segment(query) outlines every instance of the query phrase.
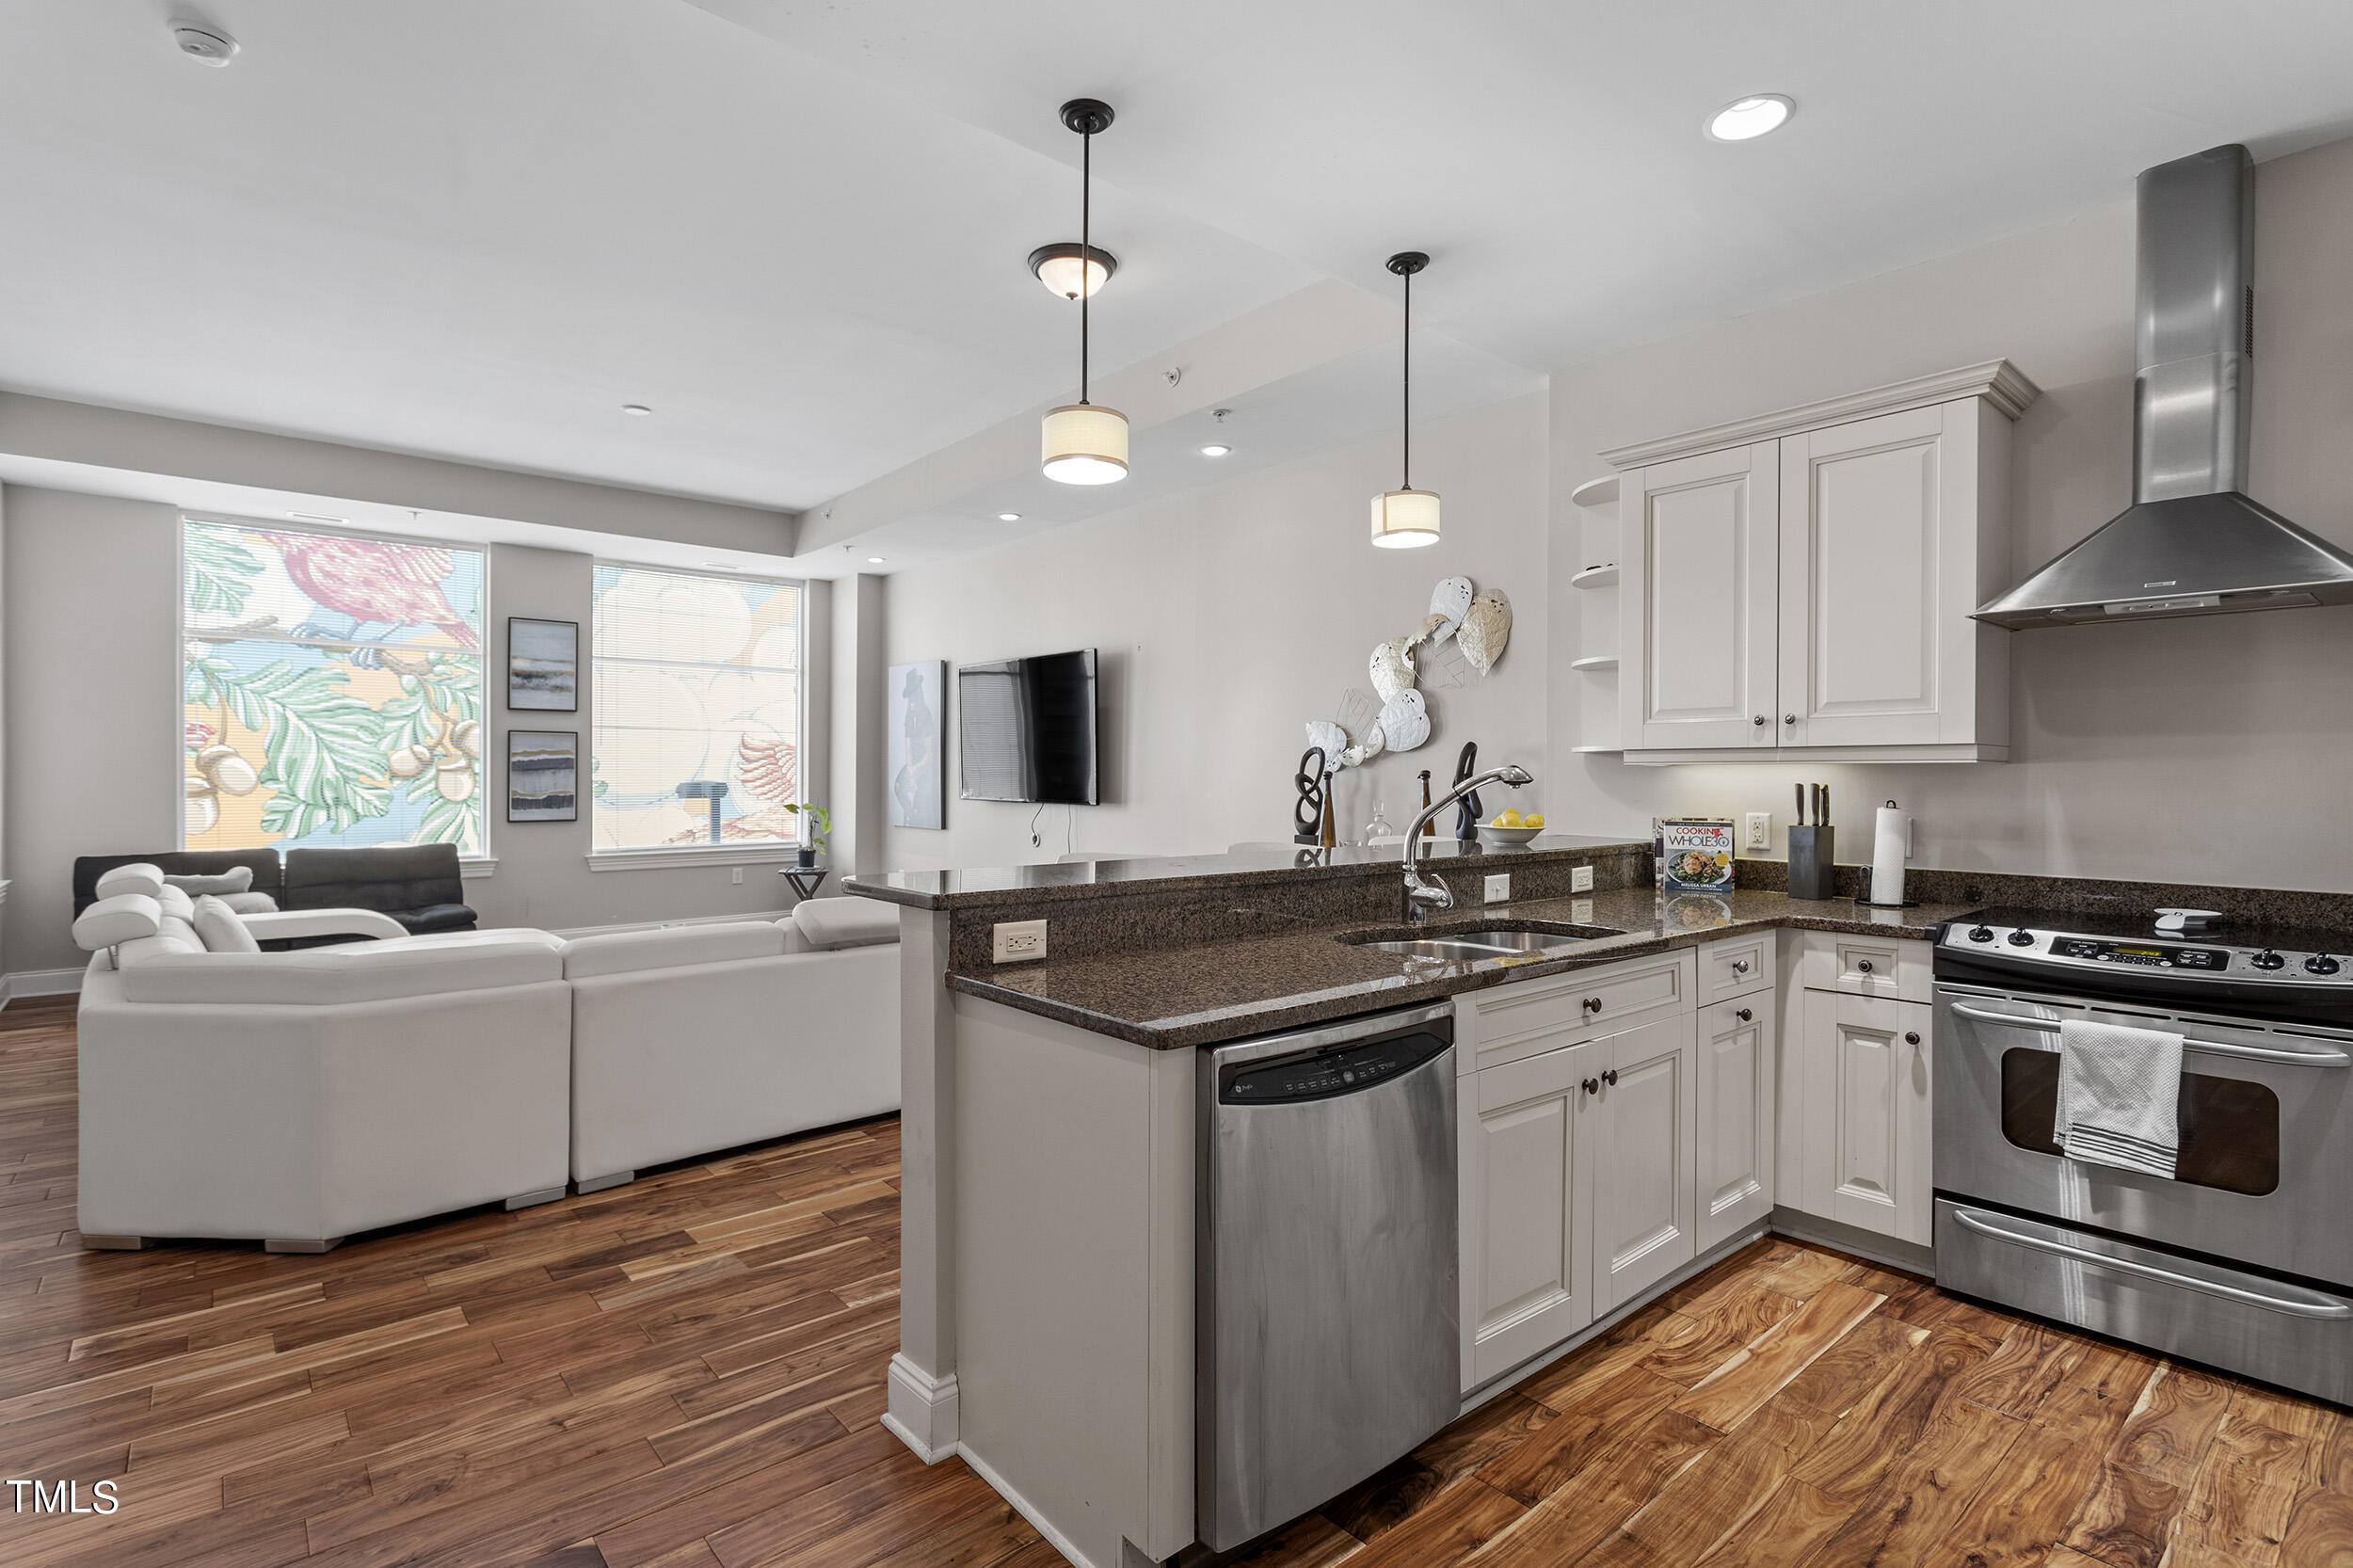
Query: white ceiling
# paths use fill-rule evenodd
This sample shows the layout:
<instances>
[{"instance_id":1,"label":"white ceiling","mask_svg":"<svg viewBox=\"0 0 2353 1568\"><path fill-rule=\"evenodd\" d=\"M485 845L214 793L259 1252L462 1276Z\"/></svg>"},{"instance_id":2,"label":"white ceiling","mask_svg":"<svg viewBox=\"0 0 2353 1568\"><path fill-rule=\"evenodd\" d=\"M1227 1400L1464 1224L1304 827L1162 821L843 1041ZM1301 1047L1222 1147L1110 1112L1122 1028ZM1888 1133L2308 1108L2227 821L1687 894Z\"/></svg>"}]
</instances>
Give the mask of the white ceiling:
<instances>
[{"instance_id":1,"label":"white ceiling","mask_svg":"<svg viewBox=\"0 0 2353 1568\"><path fill-rule=\"evenodd\" d=\"M759 504L806 508L1070 392L1070 314L1022 270L1026 250L1075 229L1075 145L1053 105L1079 91L1111 99L1120 121L1098 144L1097 233L1126 263L1096 318L1098 365L1128 365L1331 276L1393 296L1382 257L1411 245L1437 258L1417 292L1417 319L1465 348L1431 347L1431 409L1508 392L1540 370L2121 200L2139 167L2232 138L2267 156L2353 131L2353 6L2286 0L1978 0L1968 6L1600 0L1175 0L1072 8L1066 0L201 0L246 47L225 71L179 56L162 26L166 0L0 0L0 387ZM1262 388L1244 467L1378 426L1380 366L1347 360ZM1733 96L1770 89L1799 100L1790 126L1753 145L1707 142L1699 120ZM920 536L938 519L908 518L904 544L925 555L972 536ZM1137 438L1182 457L1188 424ZM1135 481L1089 504L1134 504Z\"/></svg>"}]
</instances>

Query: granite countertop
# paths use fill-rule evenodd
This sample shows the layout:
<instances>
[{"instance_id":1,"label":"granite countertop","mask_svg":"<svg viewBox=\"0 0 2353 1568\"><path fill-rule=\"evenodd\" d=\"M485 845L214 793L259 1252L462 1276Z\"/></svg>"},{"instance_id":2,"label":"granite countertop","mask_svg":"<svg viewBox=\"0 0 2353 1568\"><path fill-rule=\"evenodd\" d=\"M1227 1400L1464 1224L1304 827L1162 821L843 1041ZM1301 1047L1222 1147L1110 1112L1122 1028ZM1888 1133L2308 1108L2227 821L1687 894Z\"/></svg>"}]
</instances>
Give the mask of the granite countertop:
<instances>
[{"instance_id":1,"label":"granite countertop","mask_svg":"<svg viewBox=\"0 0 2353 1568\"><path fill-rule=\"evenodd\" d=\"M913 907L941 909L1014 900L1048 902L1087 897L1244 887L1320 876L1357 876L1385 868L1394 872L1401 859L1399 846L1283 847L1189 856L1091 860L975 870L910 871L850 876L842 885L847 892ZM1498 871L1531 856L1557 856L1648 848L1648 840L1545 833L1524 846L1495 845L1439 837L1425 840L1421 858L1443 868L1471 870L1488 864Z\"/></svg>"},{"instance_id":2,"label":"granite countertop","mask_svg":"<svg viewBox=\"0 0 2353 1568\"><path fill-rule=\"evenodd\" d=\"M1440 963L1411 959L1334 940L1340 934L1376 929L1362 922L1207 945L1016 966L946 977L952 989L1156 1049L1187 1048L1689 946L1727 935L1778 927L1927 938L1934 925L1973 909L1965 904L1927 904L1902 910L1873 910L1847 901L1800 901L1779 892L1737 890L1725 897L1683 894L1666 903L1647 888L1454 910L1433 918L1422 935L1520 921L1571 922L1616 927L1625 935L1586 942L1563 956ZM1380 927L1380 935L1417 936L1402 927Z\"/></svg>"}]
</instances>

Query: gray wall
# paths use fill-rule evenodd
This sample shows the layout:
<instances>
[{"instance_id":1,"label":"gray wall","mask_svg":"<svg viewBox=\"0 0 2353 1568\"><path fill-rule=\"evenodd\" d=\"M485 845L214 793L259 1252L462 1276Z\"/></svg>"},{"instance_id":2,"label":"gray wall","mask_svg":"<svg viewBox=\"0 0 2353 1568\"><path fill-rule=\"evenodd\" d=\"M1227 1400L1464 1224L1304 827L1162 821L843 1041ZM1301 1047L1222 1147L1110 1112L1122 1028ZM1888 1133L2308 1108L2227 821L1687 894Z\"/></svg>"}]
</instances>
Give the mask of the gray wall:
<instances>
[{"instance_id":1,"label":"gray wall","mask_svg":"<svg viewBox=\"0 0 2353 1568\"><path fill-rule=\"evenodd\" d=\"M77 855L171 848L178 843L178 508L164 504L14 486L6 488L6 562L0 572L0 710L7 713L5 768L0 774L0 838L8 846L8 896L0 919L0 947L11 974L80 968L84 956L71 941L70 866ZM493 664L484 784L492 877L469 879L465 891L486 924L565 928L782 909L794 902L773 865L745 865L740 886L726 864L593 872L587 809L577 824L508 824L504 820L503 762L507 727L579 730L586 756L593 695L586 653L593 558L584 553L501 545L490 547L487 627ZM498 683L506 616L515 615L578 621L584 630L581 711L574 714L508 714ZM825 645L812 637L812 687L825 681ZM819 746L805 771L822 784L824 753Z\"/></svg>"},{"instance_id":2,"label":"gray wall","mask_svg":"<svg viewBox=\"0 0 2353 1568\"><path fill-rule=\"evenodd\" d=\"M1851 859L1867 854L1868 808L1894 797L1915 814L1916 863L1939 867L2353 890L2346 781L2353 764L2353 607L2036 631L2012 635L2012 761L2003 765L1886 767L1772 766L1630 768L1614 758L1574 756L1573 675L1561 671L1548 781L1582 830L1644 833L1653 814L1775 812L1777 856L1795 778L1830 782ZM1579 564L1618 557L1614 526L1592 527L1566 500L1574 485L1609 472L1595 453L1624 443L1977 360L2008 356L2045 390L2015 427L2013 568L2021 576L2117 513L2130 499L2134 244L2130 203L1554 375L1554 635L1574 648L1579 615L1609 613L1561 584ZM2353 547L2353 141L2265 164L2259 172L2253 496L2327 538Z\"/></svg>"},{"instance_id":3,"label":"gray wall","mask_svg":"<svg viewBox=\"0 0 2353 1568\"><path fill-rule=\"evenodd\" d=\"M942 658L953 664L1094 646L1101 651L1104 805L1095 808L1035 807L959 800L954 696L949 695L947 829L888 829L888 857L896 868L1048 861L1067 848L1152 855L1223 849L1231 841L1287 840L1305 721L1331 717L1348 688L1369 688L1369 658L1378 642L1416 632L1438 579L1459 573L1507 594L1518 613L1509 652L1490 676L1430 694L1433 737L1416 753L1384 756L1340 777L1338 818L1343 836L1355 836L1380 799L1399 830L1418 803L1417 769L1449 779L1459 745L1476 739L1482 762L1542 763L1545 745L1545 401L1540 393L1416 427L1415 479L1443 496L1444 537L1433 548L1380 552L1367 543L1369 498L1398 484L1395 440L1359 443L1096 523L1031 537L991 553L889 577L887 664ZM1513 804L1550 806L1556 797L1540 787Z\"/></svg>"}]
</instances>

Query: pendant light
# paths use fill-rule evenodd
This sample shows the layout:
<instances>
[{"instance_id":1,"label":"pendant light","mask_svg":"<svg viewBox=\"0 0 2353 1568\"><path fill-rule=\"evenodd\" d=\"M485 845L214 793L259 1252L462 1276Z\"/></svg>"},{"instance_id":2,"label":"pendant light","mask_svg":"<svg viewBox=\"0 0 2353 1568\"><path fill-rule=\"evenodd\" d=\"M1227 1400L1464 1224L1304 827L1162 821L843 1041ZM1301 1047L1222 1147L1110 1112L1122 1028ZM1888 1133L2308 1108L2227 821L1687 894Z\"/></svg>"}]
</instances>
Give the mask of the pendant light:
<instances>
[{"instance_id":1,"label":"pendant light","mask_svg":"<svg viewBox=\"0 0 2353 1568\"><path fill-rule=\"evenodd\" d=\"M1051 409L1043 421L1041 451L1042 471L1048 479L1074 485L1102 485L1123 480L1128 474L1128 428L1125 416L1114 409L1092 404L1088 398L1089 355L1089 308L1093 288L1076 290L1080 316L1080 382L1079 401ZM1082 136L1082 219L1078 259L1091 260L1091 140L1112 123L1113 110L1101 101L1080 98L1064 103L1059 113L1064 127Z\"/></svg>"},{"instance_id":2,"label":"pendant light","mask_svg":"<svg viewBox=\"0 0 2353 1568\"><path fill-rule=\"evenodd\" d=\"M1426 267L1430 259L1426 253L1408 251L1392 255L1385 264L1389 271L1404 280L1404 315L1401 488L1372 498L1370 515L1370 541L1375 547L1393 549L1412 548L1437 543L1440 534L1440 501L1437 493L1413 488L1410 479L1411 282L1413 276Z\"/></svg>"}]
</instances>

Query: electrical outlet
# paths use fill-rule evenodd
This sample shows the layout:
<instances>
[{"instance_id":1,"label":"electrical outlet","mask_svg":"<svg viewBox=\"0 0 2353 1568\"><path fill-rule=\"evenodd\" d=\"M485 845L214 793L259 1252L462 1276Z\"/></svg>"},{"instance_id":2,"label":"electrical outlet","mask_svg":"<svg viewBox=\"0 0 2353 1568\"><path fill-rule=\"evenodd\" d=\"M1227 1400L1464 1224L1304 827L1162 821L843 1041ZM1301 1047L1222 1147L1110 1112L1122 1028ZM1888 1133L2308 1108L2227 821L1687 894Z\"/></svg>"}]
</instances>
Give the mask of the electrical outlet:
<instances>
[{"instance_id":1,"label":"electrical outlet","mask_svg":"<svg viewBox=\"0 0 2353 1568\"><path fill-rule=\"evenodd\" d=\"M1484 889L1483 902L1490 904L1507 903L1511 896L1511 879L1509 873L1488 874L1484 879Z\"/></svg>"},{"instance_id":2,"label":"electrical outlet","mask_svg":"<svg viewBox=\"0 0 2353 1568\"><path fill-rule=\"evenodd\" d=\"M1571 920L1576 923L1592 923L1594 918L1594 907L1593 900L1573 900L1571 907Z\"/></svg>"},{"instance_id":3,"label":"electrical outlet","mask_svg":"<svg viewBox=\"0 0 2353 1568\"><path fill-rule=\"evenodd\" d=\"M1571 892L1588 892L1593 889L1593 869L1589 865L1575 867L1572 872Z\"/></svg>"},{"instance_id":4,"label":"electrical outlet","mask_svg":"<svg viewBox=\"0 0 2353 1568\"><path fill-rule=\"evenodd\" d=\"M740 866L731 869L731 884L736 885L742 885L744 878L744 870Z\"/></svg>"},{"instance_id":5,"label":"electrical outlet","mask_svg":"<svg viewBox=\"0 0 2353 1568\"><path fill-rule=\"evenodd\" d=\"M1752 850L1769 850L1771 843L1771 814L1768 812L1751 812L1746 814L1746 837L1745 847Z\"/></svg>"},{"instance_id":6,"label":"electrical outlet","mask_svg":"<svg viewBox=\"0 0 2353 1568\"><path fill-rule=\"evenodd\" d=\"M1040 920L1000 922L993 926L993 962L1000 964L1038 960L1047 957L1048 921Z\"/></svg>"}]
</instances>

